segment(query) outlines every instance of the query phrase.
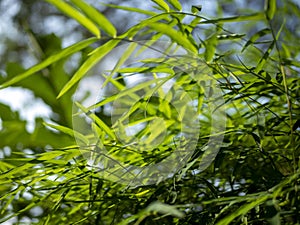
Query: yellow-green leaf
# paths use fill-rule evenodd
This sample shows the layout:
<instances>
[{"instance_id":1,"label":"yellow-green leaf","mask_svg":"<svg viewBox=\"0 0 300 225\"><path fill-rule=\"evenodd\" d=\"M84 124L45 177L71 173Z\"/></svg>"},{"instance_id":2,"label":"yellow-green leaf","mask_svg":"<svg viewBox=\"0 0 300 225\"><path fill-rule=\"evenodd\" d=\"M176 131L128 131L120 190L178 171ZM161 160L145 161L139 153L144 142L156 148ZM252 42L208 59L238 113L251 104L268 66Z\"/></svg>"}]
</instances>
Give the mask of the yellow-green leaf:
<instances>
[{"instance_id":1,"label":"yellow-green leaf","mask_svg":"<svg viewBox=\"0 0 300 225\"><path fill-rule=\"evenodd\" d=\"M59 125L52 124L46 123L44 123L44 125L52 128L62 132L72 137L74 137L80 140L81 141L86 145L88 145L89 141L85 136L78 132L70 128Z\"/></svg>"},{"instance_id":2,"label":"yellow-green leaf","mask_svg":"<svg viewBox=\"0 0 300 225\"><path fill-rule=\"evenodd\" d=\"M162 0L150 0L155 3L159 6L159 7L163 9L167 12L169 12L170 11L169 6L167 3Z\"/></svg>"},{"instance_id":3,"label":"yellow-green leaf","mask_svg":"<svg viewBox=\"0 0 300 225\"><path fill-rule=\"evenodd\" d=\"M98 38L91 38L86 40L79 42L64 49L58 53L51 56L46 59L42 62L30 68L23 73L16 76L10 80L0 85L0 89L7 87L16 83L30 76L43 69L57 61L66 57L74 53L79 51L88 46L98 40L96 39Z\"/></svg>"},{"instance_id":4,"label":"yellow-green leaf","mask_svg":"<svg viewBox=\"0 0 300 225\"><path fill-rule=\"evenodd\" d=\"M63 95L77 83L93 66L97 63L112 49L121 41L119 40L111 40L94 50L93 53L83 64L76 72L71 79L63 88L60 92L57 98L59 98Z\"/></svg>"},{"instance_id":5,"label":"yellow-green leaf","mask_svg":"<svg viewBox=\"0 0 300 225\"><path fill-rule=\"evenodd\" d=\"M174 41L188 50L189 50L194 53L197 53L198 51L196 47L180 32L176 30L175 30L170 26L166 24L157 22L155 23L148 24L148 26L157 31L163 33L168 36Z\"/></svg>"},{"instance_id":6,"label":"yellow-green leaf","mask_svg":"<svg viewBox=\"0 0 300 225\"><path fill-rule=\"evenodd\" d=\"M91 32L96 35L96 37L100 38L100 31L96 25L88 18L71 6L64 1L60 0L45 0L47 1L56 7L61 11L67 15L71 17L77 21L85 27Z\"/></svg>"},{"instance_id":7,"label":"yellow-green leaf","mask_svg":"<svg viewBox=\"0 0 300 225\"><path fill-rule=\"evenodd\" d=\"M101 119L86 108L82 105L80 103L76 102L75 104L87 115L104 131L108 134L111 138L116 139L116 137L114 133L111 128L107 126L105 122L101 120Z\"/></svg>"},{"instance_id":8,"label":"yellow-green leaf","mask_svg":"<svg viewBox=\"0 0 300 225\"><path fill-rule=\"evenodd\" d=\"M181 3L177 0L168 0L169 3L176 9L180 11L182 10L182 8Z\"/></svg>"},{"instance_id":9,"label":"yellow-green leaf","mask_svg":"<svg viewBox=\"0 0 300 225\"><path fill-rule=\"evenodd\" d=\"M88 18L95 22L95 23L107 33L112 36L115 37L117 32L115 28L109 20L101 13L96 9L90 5L81 0L71 0L72 2L86 14Z\"/></svg>"},{"instance_id":10,"label":"yellow-green leaf","mask_svg":"<svg viewBox=\"0 0 300 225\"><path fill-rule=\"evenodd\" d=\"M276 0L266 0L265 3L266 16L268 20L274 19L273 18L276 11Z\"/></svg>"}]
</instances>

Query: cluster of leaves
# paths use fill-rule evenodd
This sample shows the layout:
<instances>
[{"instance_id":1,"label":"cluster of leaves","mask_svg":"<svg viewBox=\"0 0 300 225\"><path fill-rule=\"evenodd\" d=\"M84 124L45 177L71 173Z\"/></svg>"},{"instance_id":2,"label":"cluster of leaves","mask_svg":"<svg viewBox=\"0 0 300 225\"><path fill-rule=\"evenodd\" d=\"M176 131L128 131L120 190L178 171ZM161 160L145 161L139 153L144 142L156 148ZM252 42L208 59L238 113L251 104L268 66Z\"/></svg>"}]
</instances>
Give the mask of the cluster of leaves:
<instances>
[{"instance_id":1,"label":"cluster of leaves","mask_svg":"<svg viewBox=\"0 0 300 225\"><path fill-rule=\"evenodd\" d=\"M130 27L126 32L119 34L113 24L101 13L83 0L46 0L68 16L76 20L95 36L84 40L62 49L60 39L53 35L35 39L40 45L43 57L40 63L26 70L16 64L7 64L7 76L1 76L1 88L16 86L31 90L53 110L53 123L47 124L38 119L33 133L26 132L24 121L6 105L0 104L0 111L2 126L0 147L5 154L0 164L0 222L14 217L19 221L29 217L32 224L273 224L300 224L299 174L300 140L299 126L299 75L300 63L297 59L300 52L298 39L282 17L293 13L299 21L300 9L291 0L278 3L274 0L265 0L265 10L234 16L209 19L201 15L201 6L193 6L190 12L184 12L178 0L153 0L156 8L152 11L127 6L107 5L113 8L146 15L147 18ZM92 68L123 42L130 43L112 71L107 75L103 74L106 81L102 87L107 91L108 97L86 108L78 100L77 107L92 120L93 131L113 156L127 165L141 165L159 162L170 155L178 143L167 145L176 136L178 117L174 109L167 103L168 95L155 99L149 97L152 88L162 93L161 84L171 80L191 95L201 115L204 98L203 89L208 83L219 85L225 102L226 110L226 129L217 135L224 135L224 142L213 163L205 171L199 170L203 157L203 146L210 137L212 116L207 114L201 124L201 131L194 153L181 170L166 180L132 189L104 176L105 170L90 168L82 151L90 151L92 147L101 148L90 133L72 132L72 120L73 96L79 81L83 79ZM128 116L130 124L145 122L152 116L158 115L167 120L168 133L167 142L157 146L157 151L132 153L130 147L118 142L114 127L122 124L111 124L103 107L109 106L120 96L109 92L109 85L124 95L137 100L137 92L143 90L145 98L136 102L135 109L144 108L147 112L147 119L134 109ZM187 59L182 63L189 66L186 71L179 72L160 58L153 58L141 61L142 66L124 67L125 61L138 46L137 40L150 40L146 45L151 47L156 41L167 40L170 46L162 53L167 55L172 46L180 46L192 55L192 59ZM203 62L212 72L210 79L205 81L199 76L189 77L186 73L191 67L198 71L197 62ZM147 126L137 134L138 138L147 137L149 144L161 134L159 129L152 130ZM125 82L125 77L141 74L153 78L132 86ZM80 53L81 59L74 71L67 72L65 66L71 55ZM228 24L239 24L239 33L232 32ZM99 109L95 114L91 112L95 107ZM75 139L84 144L78 146Z\"/></svg>"}]
</instances>

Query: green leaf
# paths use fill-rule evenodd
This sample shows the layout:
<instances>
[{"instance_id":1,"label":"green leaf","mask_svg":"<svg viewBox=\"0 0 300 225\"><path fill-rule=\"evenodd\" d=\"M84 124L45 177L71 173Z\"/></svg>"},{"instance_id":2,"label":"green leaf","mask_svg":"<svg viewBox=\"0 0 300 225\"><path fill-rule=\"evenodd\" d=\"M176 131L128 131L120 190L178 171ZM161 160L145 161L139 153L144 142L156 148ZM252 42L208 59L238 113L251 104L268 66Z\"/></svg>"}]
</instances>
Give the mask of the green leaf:
<instances>
[{"instance_id":1,"label":"green leaf","mask_svg":"<svg viewBox=\"0 0 300 225\"><path fill-rule=\"evenodd\" d=\"M169 3L176 9L180 11L182 10L182 8L181 3L177 0L168 0Z\"/></svg>"},{"instance_id":2,"label":"green leaf","mask_svg":"<svg viewBox=\"0 0 300 225\"><path fill-rule=\"evenodd\" d=\"M68 152L62 151L48 151L50 152L45 152L38 155L40 156L36 159L43 161L46 161L51 160L59 156L66 154Z\"/></svg>"},{"instance_id":3,"label":"green leaf","mask_svg":"<svg viewBox=\"0 0 300 225\"><path fill-rule=\"evenodd\" d=\"M268 20L272 20L275 14L276 10L276 0L265 0L265 4L266 16Z\"/></svg>"},{"instance_id":4,"label":"green leaf","mask_svg":"<svg viewBox=\"0 0 300 225\"><path fill-rule=\"evenodd\" d=\"M254 34L247 42L244 46L242 50L242 52L250 45L254 43L256 40L272 32L271 31L269 28L265 28L261 30Z\"/></svg>"},{"instance_id":5,"label":"green leaf","mask_svg":"<svg viewBox=\"0 0 300 225\"><path fill-rule=\"evenodd\" d=\"M155 22L155 23L148 24L148 26L155 30L164 34L168 36L174 41L188 50L189 50L194 53L198 53L198 49L180 32L176 30L175 30L170 26L166 24L162 23Z\"/></svg>"},{"instance_id":6,"label":"green leaf","mask_svg":"<svg viewBox=\"0 0 300 225\"><path fill-rule=\"evenodd\" d=\"M63 88L60 92L57 98L59 98L63 95L75 85L81 78L85 76L88 71L97 63L110 51L121 41L119 40L110 40L102 46L99 47L92 52L92 54L83 64L76 72L71 79Z\"/></svg>"},{"instance_id":7,"label":"green leaf","mask_svg":"<svg viewBox=\"0 0 300 225\"><path fill-rule=\"evenodd\" d=\"M78 132L74 130L67 127L66 127L59 125L51 124L43 122L45 123L42 123L46 126L53 128L64 133L69 135L69 136L77 138L81 141L86 145L90 144L89 143L89 140L85 136Z\"/></svg>"},{"instance_id":8,"label":"green leaf","mask_svg":"<svg viewBox=\"0 0 300 225\"><path fill-rule=\"evenodd\" d=\"M214 19L210 20L204 20L199 24L213 24L218 23L235 22L239 22L253 20L261 20L265 18L265 14L260 12L259 13L249 14L251 15L239 16L227 17Z\"/></svg>"},{"instance_id":9,"label":"green leaf","mask_svg":"<svg viewBox=\"0 0 300 225\"><path fill-rule=\"evenodd\" d=\"M192 5L191 10L193 14L198 14L202 9L202 5Z\"/></svg>"},{"instance_id":10,"label":"green leaf","mask_svg":"<svg viewBox=\"0 0 300 225\"><path fill-rule=\"evenodd\" d=\"M115 28L109 20L101 13L93 7L90 5L81 0L70 0L79 8L93 21L101 28L107 33L113 37L115 37L117 32Z\"/></svg>"},{"instance_id":11,"label":"green leaf","mask_svg":"<svg viewBox=\"0 0 300 225\"><path fill-rule=\"evenodd\" d=\"M91 32L96 35L97 38L100 38L100 31L96 25L89 19L82 14L74 8L65 2L61 0L45 0L47 1L58 8L61 11L67 15L71 17L77 21L85 27Z\"/></svg>"},{"instance_id":12,"label":"green leaf","mask_svg":"<svg viewBox=\"0 0 300 225\"><path fill-rule=\"evenodd\" d=\"M110 127L106 125L104 121L103 121L97 116L82 105L80 103L76 102L75 104L89 117L104 131L108 134L111 138L116 139L116 137L114 133Z\"/></svg>"},{"instance_id":13,"label":"green leaf","mask_svg":"<svg viewBox=\"0 0 300 225\"><path fill-rule=\"evenodd\" d=\"M217 38L217 34L214 34L213 36L206 40L205 47L206 47L204 55L206 62L211 62L215 54L217 43L218 43Z\"/></svg>"},{"instance_id":14,"label":"green leaf","mask_svg":"<svg viewBox=\"0 0 300 225\"><path fill-rule=\"evenodd\" d=\"M256 200L249 203L243 205L237 210L231 213L227 216L218 222L216 225L227 225L231 223L234 219L244 214L245 214L252 209L257 206L261 204L267 200L267 199L271 197L271 195L264 195L262 196Z\"/></svg>"},{"instance_id":15,"label":"green leaf","mask_svg":"<svg viewBox=\"0 0 300 225\"><path fill-rule=\"evenodd\" d=\"M157 13L151 11L139 9L139 8L130 7L117 5L112 4L100 3L101 4L108 7L119 9L123 10L128 11L136 12L142 14L153 16L157 15Z\"/></svg>"},{"instance_id":16,"label":"green leaf","mask_svg":"<svg viewBox=\"0 0 300 225\"><path fill-rule=\"evenodd\" d=\"M280 35L285 24L285 21L283 21L279 30L274 38L274 39L267 50L264 54L262 58L260 60L254 71L257 73L262 70L262 69L266 63L272 51L275 46L276 42L278 39Z\"/></svg>"},{"instance_id":17,"label":"green leaf","mask_svg":"<svg viewBox=\"0 0 300 225\"><path fill-rule=\"evenodd\" d=\"M161 66L157 66L159 67L137 67L123 68L118 70L118 72L123 73L144 73L148 72L157 73L165 73L169 74L174 75L174 70L172 68L168 68Z\"/></svg>"},{"instance_id":18,"label":"green leaf","mask_svg":"<svg viewBox=\"0 0 300 225\"><path fill-rule=\"evenodd\" d=\"M57 61L66 57L74 53L79 51L88 46L98 40L96 39L98 38L91 38L80 42L79 42L64 49L58 53L51 56L46 59L42 62L30 68L23 73L16 76L10 80L4 83L0 86L0 89L10 86L26 78L43 69Z\"/></svg>"},{"instance_id":19,"label":"green leaf","mask_svg":"<svg viewBox=\"0 0 300 225\"><path fill-rule=\"evenodd\" d=\"M274 39L265 53L258 63L255 69L256 74L257 73L262 70L268 59L270 54L272 51L274 47L276 42L275 41Z\"/></svg>"},{"instance_id":20,"label":"green leaf","mask_svg":"<svg viewBox=\"0 0 300 225\"><path fill-rule=\"evenodd\" d=\"M26 163L21 166L16 167L7 171L4 171L6 172L0 174L0 179L5 179L13 177L15 174L27 172L25 171L27 170L33 166L34 165L30 163Z\"/></svg>"},{"instance_id":21,"label":"green leaf","mask_svg":"<svg viewBox=\"0 0 300 225\"><path fill-rule=\"evenodd\" d=\"M167 12L171 11L170 10L169 5L165 2L162 0L150 0L155 3L161 8Z\"/></svg>"},{"instance_id":22,"label":"green leaf","mask_svg":"<svg viewBox=\"0 0 300 225\"><path fill-rule=\"evenodd\" d=\"M164 215L169 215L174 216L180 218L184 217L184 213L178 210L175 206L166 204L158 201L152 203L144 210L147 212L156 212L160 213Z\"/></svg>"}]
</instances>

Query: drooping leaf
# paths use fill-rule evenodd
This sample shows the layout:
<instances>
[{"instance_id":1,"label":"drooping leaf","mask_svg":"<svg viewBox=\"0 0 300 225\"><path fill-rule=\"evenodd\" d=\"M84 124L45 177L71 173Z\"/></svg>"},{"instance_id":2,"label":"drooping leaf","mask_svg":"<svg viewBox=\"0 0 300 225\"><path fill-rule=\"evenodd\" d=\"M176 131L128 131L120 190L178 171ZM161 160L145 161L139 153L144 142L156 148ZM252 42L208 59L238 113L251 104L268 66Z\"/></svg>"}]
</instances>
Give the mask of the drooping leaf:
<instances>
[{"instance_id":1,"label":"drooping leaf","mask_svg":"<svg viewBox=\"0 0 300 225\"><path fill-rule=\"evenodd\" d=\"M204 56L206 61L207 62L211 62L215 54L217 43L218 43L217 38L217 34L214 35L208 39L206 40L205 47L206 47Z\"/></svg>"},{"instance_id":2,"label":"drooping leaf","mask_svg":"<svg viewBox=\"0 0 300 225\"><path fill-rule=\"evenodd\" d=\"M168 36L174 41L178 44L189 50L193 53L197 53L198 51L196 47L191 43L189 39L188 39L178 31L173 29L173 28L166 24L162 23L155 22L155 23L148 24L148 26L157 31L163 33Z\"/></svg>"},{"instance_id":3,"label":"drooping leaf","mask_svg":"<svg viewBox=\"0 0 300 225\"><path fill-rule=\"evenodd\" d=\"M169 5L163 0L150 0L155 3L156 3L159 7L167 12L171 11L170 10Z\"/></svg>"},{"instance_id":4,"label":"drooping leaf","mask_svg":"<svg viewBox=\"0 0 300 225\"><path fill-rule=\"evenodd\" d=\"M111 138L116 139L116 137L114 133L110 127L103 121L97 116L82 105L80 103L76 102L75 104L89 117L103 130L108 134Z\"/></svg>"},{"instance_id":5,"label":"drooping leaf","mask_svg":"<svg viewBox=\"0 0 300 225\"><path fill-rule=\"evenodd\" d=\"M0 85L0 89L2 89L11 85L15 84L20 81L30 76L43 69L57 61L66 57L85 48L90 45L96 41L97 41L97 38L92 38L76 43L51 56L46 59L42 62L30 68L23 73L16 76L10 80Z\"/></svg>"},{"instance_id":6,"label":"drooping leaf","mask_svg":"<svg viewBox=\"0 0 300 225\"><path fill-rule=\"evenodd\" d=\"M62 89L58 95L57 98L59 98L63 95L75 85L81 78L85 76L88 71L97 63L110 51L121 41L119 40L111 40L94 50L90 57L86 60L83 64L76 72L71 79Z\"/></svg>"},{"instance_id":7,"label":"drooping leaf","mask_svg":"<svg viewBox=\"0 0 300 225\"><path fill-rule=\"evenodd\" d=\"M52 124L48 123L44 123L44 125L52 128L62 132L69 135L69 136L77 138L81 141L86 145L88 145L89 141L84 135L70 128L59 125Z\"/></svg>"},{"instance_id":8,"label":"drooping leaf","mask_svg":"<svg viewBox=\"0 0 300 225\"><path fill-rule=\"evenodd\" d=\"M275 14L276 10L276 0L265 0L265 4L266 16L268 20L272 20Z\"/></svg>"},{"instance_id":9,"label":"drooping leaf","mask_svg":"<svg viewBox=\"0 0 300 225\"><path fill-rule=\"evenodd\" d=\"M60 0L45 0L47 1L58 8L61 11L67 15L71 17L77 21L85 27L91 32L96 35L97 38L100 38L100 31L96 25L88 18L81 13L70 5L64 1Z\"/></svg>"},{"instance_id":10,"label":"drooping leaf","mask_svg":"<svg viewBox=\"0 0 300 225\"><path fill-rule=\"evenodd\" d=\"M202 9L202 5L192 5L191 10L193 14L198 14Z\"/></svg>"},{"instance_id":11,"label":"drooping leaf","mask_svg":"<svg viewBox=\"0 0 300 225\"><path fill-rule=\"evenodd\" d=\"M157 15L157 13L151 11L145 10L139 8L131 7L123 6L111 4L101 3L103 5L109 7L123 10L127 11L136 12L142 14L153 16Z\"/></svg>"},{"instance_id":12,"label":"drooping leaf","mask_svg":"<svg viewBox=\"0 0 300 225\"><path fill-rule=\"evenodd\" d=\"M167 0L174 8L180 11L182 10L182 8L181 4L179 0Z\"/></svg>"},{"instance_id":13,"label":"drooping leaf","mask_svg":"<svg viewBox=\"0 0 300 225\"><path fill-rule=\"evenodd\" d=\"M244 46L242 50L242 52L250 45L254 43L255 43L256 40L266 35L271 33L271 30L269 28L265 28L261 30L254 34L247 42Z\"/></svg>"},{"instance_id":14,"label":"drooping leaf","mask_svg":"<svg viewBox=\"0 0 300 225\"><path fill-rule=\"evenodd\" d=\"M107 33L113 37L115 37L117 32L115 28L111 22L101 13L93 7L85 2L81 0L70 0L78 7L93 21L101 28Z\"/></svg>"},{"instance_id":15,"label":"drooping leaf","mask_svg":"<svg viewBox=\"0 0 300 225\"><path fill-rule=\"evenodd\" d=\"M249 15L245 15L229 17L220 18L214 19L203 20L199 23L202 24L211 24L220 23L237 22L253 20L260 20L264 19L265 16L264 13L260 12L256 13L254 13Z\"/></svg>"},{"instance_id":16,"label":"drooping leaf","mask_svg":"<svg viewBox=\"0 0 300 225\"><path fill-rule=\"evenodd\" d=\"M180 218L184 217L184 213L180 211L174 206L170 205L157 201L152 203L145 209L148 212L156 212L160 213L164 215L171 215Z\"/></svg>"}]
</instances>

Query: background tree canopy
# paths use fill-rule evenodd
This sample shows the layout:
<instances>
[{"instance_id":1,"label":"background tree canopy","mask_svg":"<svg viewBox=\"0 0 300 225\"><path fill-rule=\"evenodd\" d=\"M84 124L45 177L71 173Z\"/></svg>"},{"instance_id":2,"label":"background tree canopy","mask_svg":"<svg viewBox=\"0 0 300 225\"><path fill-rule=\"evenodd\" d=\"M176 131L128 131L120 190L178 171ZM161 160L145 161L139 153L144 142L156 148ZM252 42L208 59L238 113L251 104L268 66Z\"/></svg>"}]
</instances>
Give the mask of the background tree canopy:
<instances>
[{"instance_id":1,"label":"background tree canopy","mask_svg":"<svg viewBox=\"0 0 300 225\"><path fill-rule=\"evenodd\" d=\"M1 16L0 29L0 100L0 222L6 224L191 224L300 224L299 170L300 148L299 74L300 70L300 4L295 0L279 0L251 1L243 0L195 1L161 0L143 1L112 1L106 3L90 0L77 0L15 1L1 0L0 5ZM16 89L31 97L20 111L15 109L13 93ZM23 112L42 108L48 112L30 118Z\"/></svg>"}]
</instances>

